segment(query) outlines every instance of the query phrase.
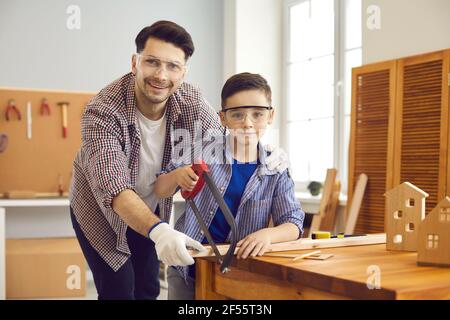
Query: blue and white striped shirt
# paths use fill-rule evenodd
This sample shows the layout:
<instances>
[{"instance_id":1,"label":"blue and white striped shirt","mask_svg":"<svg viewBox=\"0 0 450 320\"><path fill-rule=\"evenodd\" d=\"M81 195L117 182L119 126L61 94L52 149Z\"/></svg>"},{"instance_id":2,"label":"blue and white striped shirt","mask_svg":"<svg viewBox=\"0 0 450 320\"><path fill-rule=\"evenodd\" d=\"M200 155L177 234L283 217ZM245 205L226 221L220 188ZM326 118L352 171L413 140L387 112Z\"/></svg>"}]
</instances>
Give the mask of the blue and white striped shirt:
<instances>
[{"instance_id":1,"label":"blue and white striped shirt","mask_svg":"<svg viewBox=\"0 0 450 320\"><path fill-rule=\"evenodd\" d=\"M299 202L295 197L295 185L287 170L280 172L268 169L265 159L267 155L262 146L260 146L259 159L260 163L248 182L243 193L235 218L237 226L238 240L243 239L248 235L268 226L271 216L275 226L291 222L299 228L299 234L303 235L303 224L305 215ZM210 175L223 196L226 191L232 175L231 154L227 147L224 155L228 160L224 163L220 163L206 152L202 153L203 159L209 167ZM219 206L216 202L209 188L205 185L193 200L198 208L207 227L209 227ZM204 235L190 206L186 206L185 211L175 224L175 229L200 242L203 240ZM164 173L169 172L188 163L170 161ZM186 278L188 267L176 267ZM230 233L227 238L226 242L230 241ZM219 140L224 138L219 136Z\"/></svg>"}]
</instances>

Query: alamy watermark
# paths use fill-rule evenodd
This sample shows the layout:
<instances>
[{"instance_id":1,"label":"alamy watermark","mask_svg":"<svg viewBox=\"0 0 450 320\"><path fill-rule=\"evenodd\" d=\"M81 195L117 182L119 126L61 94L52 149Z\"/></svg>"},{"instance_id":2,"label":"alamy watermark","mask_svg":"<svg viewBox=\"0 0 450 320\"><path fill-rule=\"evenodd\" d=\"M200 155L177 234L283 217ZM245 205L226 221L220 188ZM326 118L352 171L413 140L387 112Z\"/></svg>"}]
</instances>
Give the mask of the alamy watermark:
<instances>
[{"instance_id":1,"label":"alamy watermark","mask_svg":"<svg viewBox=\"0 0 450 320\"><path fill-rule=\"evenodd\" d=\"M375 5L369 5L366 10L367 16L366 25L369 30L380 30L381 28L381 9L379 6Z\"/></svg>"},{"instance_id":2,"label":"alamy watermark","mask_svg":"<svg viewBox=\"0 0 450 320\"><path fill-rule=\"evenodd\" d=\"M381 270L379 266L375 265L372 265L368 266L367 271L368 277L366 282L368 290L381 289Z\"/></svg>"},{"instance_id":3,"label":"alamy watermark","mask_svg":"<svg viewBox=\"0 0 450 320\"><path fill-rule=\"evenodd\" d=\"M69 5L66 10L66 14L68 14L68 16L66 20L66 26L68 30L80 30L81 28L81 8L77 5Z\"/></svg>"}]
</instances>

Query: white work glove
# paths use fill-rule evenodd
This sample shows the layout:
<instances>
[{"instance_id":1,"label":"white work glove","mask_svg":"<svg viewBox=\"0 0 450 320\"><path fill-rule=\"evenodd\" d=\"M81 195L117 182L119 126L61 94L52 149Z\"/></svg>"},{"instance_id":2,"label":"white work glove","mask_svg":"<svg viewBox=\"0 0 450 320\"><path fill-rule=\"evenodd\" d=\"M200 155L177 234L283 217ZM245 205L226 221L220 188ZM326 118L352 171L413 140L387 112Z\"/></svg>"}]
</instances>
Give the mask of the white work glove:
<instances>
[{"instance_id":1,"label":"white work glove","mask_svg":"<svg viewBox=\"0 0 450 320\"><path fill-rule=\"evenodd\" d=\"M185 266L194 264L194 259L189 254L186 246L188 246L199 251L207 250L201 243L174 229L166 223L161 223L152 229L148 237L155 243L155 247L159 260L169 266Z\"/></svg>"},{"instance_id":2,"label":"white work glove","mask_svg":"<svg viewBox=\"0 0 450 320\"><path fill-rule=\"evenodd\" d=\"M281 173L287 169L288 169L290 165L288 157L285 151L278 147L268 144L264 146L264 150L271 153L266 159L266 163L268 167L269 170L275 170L280 173Z\"/></svg>"}]
</instances>

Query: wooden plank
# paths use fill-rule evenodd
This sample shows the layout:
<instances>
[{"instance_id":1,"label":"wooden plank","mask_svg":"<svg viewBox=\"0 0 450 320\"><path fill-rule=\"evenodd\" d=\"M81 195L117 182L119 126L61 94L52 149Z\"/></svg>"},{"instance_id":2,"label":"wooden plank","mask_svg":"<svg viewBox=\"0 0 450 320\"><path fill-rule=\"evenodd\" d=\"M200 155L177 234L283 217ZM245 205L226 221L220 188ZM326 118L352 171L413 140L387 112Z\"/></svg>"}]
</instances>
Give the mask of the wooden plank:
<instances>
[{"instance_id":1,"label":"wooden plank","mask_svg":"<svg viewBox=\"0 0 450 320\"><path fill-rule=\"evenodd\" d=\"M336 230L336 212L339 201L339 198L341 189L341 185L340 181L337 180L335 183L330 201L329 206L327 206L324 212L321 222L319 230L322 231L329 231L334 233Z\"/></svg>"},{"instance_id":2,"label":"wooden plank","mask_svg":"<svg viewBox=\"0 0 450 320\"><path fill-rule=\"evenodd\" d=\"M328 169L327 172L325 181L321 200L319 208L318 214L313 217L309 231L309 237L311 237L313 231L318 231L321 225L321 222L324 218L329 206L331 205L332 195L333 197L333 191L335 187L337 172L337 170L333 168L334 169Z\"/></svg>"},{"instance_id":3,"label":"wooden plank","mask_svg":"<svg viewBox=\"0 0 450 320\"><path fill-rule=\"evenodd\" d=\"M345 234L349 235L354 233L355 227L358 217L361 205L368 180L368 176L365 174L361 174L358 179L351 201L348 208L349 208L347 216L347 220L345 230Z\"/></svg>"},{"instance_id":4,"label":"wooden plank","mask_svg":"<svg viewBox=\"0 0 450 320\"><path fill-rule=\"evenodd\" d=\"M308 238L304 238L294 241L278 243L272 244L267 252L280 252L298 250L307 250L319 248L334 248L352 246L360 246L386 243L386 234L371 234L371 235L352 237L343 238L321 239L315 240ZM193 250L189 250L190 255L195 258L204 257L210 257L214 256L214 253L210 246L206 245L207 250L200 252ZM226 243L221 245L217 245L219 251L222 255L226 253L229 247ZM235 253L236 254L239 248L236 248Z\"/></svg>"}]
</instances>

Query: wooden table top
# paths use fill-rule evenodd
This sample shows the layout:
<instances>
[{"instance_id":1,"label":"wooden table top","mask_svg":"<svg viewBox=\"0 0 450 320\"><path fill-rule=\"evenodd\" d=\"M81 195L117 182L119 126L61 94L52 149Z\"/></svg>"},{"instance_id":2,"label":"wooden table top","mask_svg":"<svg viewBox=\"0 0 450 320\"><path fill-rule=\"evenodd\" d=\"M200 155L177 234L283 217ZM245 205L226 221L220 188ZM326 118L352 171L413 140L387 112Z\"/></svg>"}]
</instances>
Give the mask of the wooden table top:
<instances>
[{"instance_id":1,"label":"wooden table top","mask_svg":"<svg viewBox=\"0 0 450 320\"><path fill-rule=\"evenodd\" d=\"M321 249L322 254L330 253L335 255L325 261L313 260L301 260L293 262L291 258L271 257L267 256L242 260L234 259L231 266L247 271L267 276L299 286L304 286L323 291L356 299L450 299L450 268L422 266L417 266L417 253L405 252L387 251L385 243L380 245L372 245ZM374 270L378 268L380 272L380 289L369 289L367 283L371 276L370 269ZM287 254L296 253L306 253L313 250L303 250L299 251L282 252ZM214 260L213 256L200 259ZM232 277L232 269L226 276Z\"/></svg>"}]
</instances>

